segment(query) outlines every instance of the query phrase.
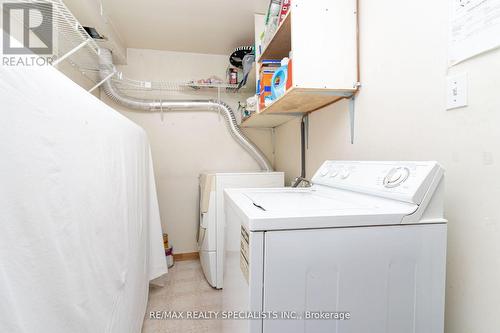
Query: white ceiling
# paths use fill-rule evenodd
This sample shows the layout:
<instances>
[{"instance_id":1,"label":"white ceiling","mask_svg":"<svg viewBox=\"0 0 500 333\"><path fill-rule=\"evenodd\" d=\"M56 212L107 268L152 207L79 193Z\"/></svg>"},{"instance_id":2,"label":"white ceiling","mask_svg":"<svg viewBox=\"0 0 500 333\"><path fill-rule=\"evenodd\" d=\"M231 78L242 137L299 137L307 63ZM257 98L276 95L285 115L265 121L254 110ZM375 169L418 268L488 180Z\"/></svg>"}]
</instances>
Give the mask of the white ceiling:
<instances>
[{"instance_id":1,"label":"white ceiling","mask_svg":"<svg viewBox=\"0 0 500 333\"><path fill-rule=\"evenodd\" d=\"M252 45L254 37L254 13L265 13L269 0L106 0L91 1L87 0L65 0L69 4L84 1L93 3L98 6L102 3L104 12L109 22L118 34L125 47L216 54L228 54L235 48L242 45ZM79 14L76 5L74 12L78 19Z\"/></svg>"}]
</instances>

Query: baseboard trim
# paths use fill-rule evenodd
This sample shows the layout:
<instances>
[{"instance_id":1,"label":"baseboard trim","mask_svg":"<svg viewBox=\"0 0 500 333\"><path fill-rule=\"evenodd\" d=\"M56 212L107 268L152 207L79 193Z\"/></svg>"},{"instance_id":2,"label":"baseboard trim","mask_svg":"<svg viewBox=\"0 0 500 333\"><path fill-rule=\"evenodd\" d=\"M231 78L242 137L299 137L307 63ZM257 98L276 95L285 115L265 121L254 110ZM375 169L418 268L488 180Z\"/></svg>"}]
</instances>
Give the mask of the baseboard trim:
<instances>
[{"instance_id":1,"label":"baseboard trim","mask_svg":"<svg viewBox=\"0 0 500 333\"><path fill-rule=\"evenodd\" d=\"M189 253L185 253L173 254L174 258L174 261L181 261L194 260L198 260L199 258L199 253L197 252L191 252Z\"/></svg>"}]
</instances>

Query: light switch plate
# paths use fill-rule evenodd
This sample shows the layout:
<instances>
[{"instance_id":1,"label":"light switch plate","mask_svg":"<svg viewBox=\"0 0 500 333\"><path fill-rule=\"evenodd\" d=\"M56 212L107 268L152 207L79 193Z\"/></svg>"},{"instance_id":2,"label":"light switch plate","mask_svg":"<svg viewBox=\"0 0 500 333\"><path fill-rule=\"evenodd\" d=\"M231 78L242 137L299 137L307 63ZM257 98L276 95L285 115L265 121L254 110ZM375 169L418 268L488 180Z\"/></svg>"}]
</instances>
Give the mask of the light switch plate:
<instances>
[{"instance_id":1,"label":"light switch plate","mask_svg":"<svg viewBox=\"0 0 500 333\"><path fill-rule=\"evenodd\" d=\"M461 74L455 75L447 77L447 110L449 110L467 106L467 76L466 72Z\"/></svg>"}]
</instances>

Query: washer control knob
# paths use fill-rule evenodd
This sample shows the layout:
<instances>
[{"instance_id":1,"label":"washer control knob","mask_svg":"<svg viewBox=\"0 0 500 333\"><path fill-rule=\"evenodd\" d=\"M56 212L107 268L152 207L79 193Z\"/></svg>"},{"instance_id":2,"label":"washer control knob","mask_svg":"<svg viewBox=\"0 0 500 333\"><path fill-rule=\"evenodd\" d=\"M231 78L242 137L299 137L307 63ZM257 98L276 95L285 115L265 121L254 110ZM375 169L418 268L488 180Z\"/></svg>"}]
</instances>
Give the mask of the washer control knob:
<instances>
[{"instance_id":1,"label":"washer control knob","mask_svg":"<svg viewBox=\"0 0 500 333\"><path fill-rule=\"evenodd\" d=\"M350 172L349 170L345 168L345 169L342 170L340 174L340 177L343 179L345 179L349 177L350 176Z\"/></svg>"},{"instance_id":2,"label":"washer control knob","mask_svg":"<svg viewBox=\"0 0 500 333\"><path fill-rule=\"evenodd\" d=\"M326 167L322 169L321 168L320 173L319 171L321 177L325 177L329 172L329 169Z\"/></svg>"},{"instance_id":3,"label":"washer control knob","mask_svg":"<svg viewBox=\"0 0 500 333\"><path fill-rule=\"evenodd\" d=\"M337 177L338 173L339 173L337 169L333 169L331 170L330 171L329 176L330 178L334 178Z\"/></svg>"},{"instance_id":4,"label":"washer control knob","mask_svg":"<svg viewBox=\"0 0 500 333\"><path fill-rule=\"evenodd\" d=\"M396 167L392 169L391 169L385 177L383 181L383 185L387 188L392 188L396 187L400 185L405 181L406 181L409 176L410 172L408 168L404 167Z\"/></svg>"}]
</instances>

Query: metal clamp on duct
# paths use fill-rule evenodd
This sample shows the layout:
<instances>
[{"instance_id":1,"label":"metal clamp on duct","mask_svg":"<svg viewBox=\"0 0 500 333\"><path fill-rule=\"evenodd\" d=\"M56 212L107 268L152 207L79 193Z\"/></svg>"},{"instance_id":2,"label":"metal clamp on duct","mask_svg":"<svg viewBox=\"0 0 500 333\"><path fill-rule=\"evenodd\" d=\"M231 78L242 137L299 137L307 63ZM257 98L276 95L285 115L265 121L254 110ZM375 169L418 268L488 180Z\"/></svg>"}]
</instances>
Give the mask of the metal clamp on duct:
<instances>
[{"instance_id":1,"label":"metal clamp on duct","mask_svg":"<svg viewBox=\"0 0 500 333\"><path fill-rule=\"evenodd\" d=\"M264 171L272 171L273 167L259 148L251 142L241 130L237 123L233 110L225 102L214 100L178 100L164 101L141 99L124 96L113 86L112 80L107 80L103 83L102 87L107 96L114 101L130 109L154 112L175 110L190 111L221 112L226 122L229 131L234 140L238 142L252 157ZM102 48L99 51L100 76L103 80L109 77L115 70L112 58L112 54L110 50Z\"/></svg>"}]
</instances>

